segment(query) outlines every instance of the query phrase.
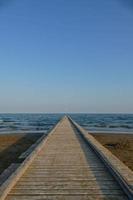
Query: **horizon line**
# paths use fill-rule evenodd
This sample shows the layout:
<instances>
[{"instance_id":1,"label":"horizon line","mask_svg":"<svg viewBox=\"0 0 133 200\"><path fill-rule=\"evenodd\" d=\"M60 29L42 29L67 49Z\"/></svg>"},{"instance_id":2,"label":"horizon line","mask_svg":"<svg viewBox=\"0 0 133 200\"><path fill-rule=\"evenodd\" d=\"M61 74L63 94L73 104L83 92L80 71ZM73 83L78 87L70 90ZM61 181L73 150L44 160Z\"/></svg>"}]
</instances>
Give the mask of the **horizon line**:
<instances>
[{"instance_id":1,"label":"horizon line","mask_svg":"<svg viewBox=\"0 0 133 200\"><path fill-rule=\"evenodd\" d=\"M129 113L131 112L0 112L0 114L131 114L132 116L133 112Z\"/></svg>"}]
</instances>

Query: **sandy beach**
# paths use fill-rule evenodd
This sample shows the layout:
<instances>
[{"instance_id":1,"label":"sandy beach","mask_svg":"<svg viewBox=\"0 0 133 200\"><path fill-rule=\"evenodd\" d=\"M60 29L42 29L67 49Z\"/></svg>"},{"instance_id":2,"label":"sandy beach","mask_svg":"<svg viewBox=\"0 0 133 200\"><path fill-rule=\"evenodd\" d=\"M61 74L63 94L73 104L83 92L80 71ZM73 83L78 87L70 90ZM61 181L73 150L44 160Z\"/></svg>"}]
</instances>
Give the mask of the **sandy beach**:
<instances>
[{"instance_id":1,"label":"sandy beach","mask_svg":"<svg viewBox=\"0 0 133 200\"><path fill-rule=\"evenodd\" d=\"M107 148L116 156L131 169L133 170L133 134L109 134L101 133L99 134L92 134L95 138Z\"/></svg>"}]
</instances>

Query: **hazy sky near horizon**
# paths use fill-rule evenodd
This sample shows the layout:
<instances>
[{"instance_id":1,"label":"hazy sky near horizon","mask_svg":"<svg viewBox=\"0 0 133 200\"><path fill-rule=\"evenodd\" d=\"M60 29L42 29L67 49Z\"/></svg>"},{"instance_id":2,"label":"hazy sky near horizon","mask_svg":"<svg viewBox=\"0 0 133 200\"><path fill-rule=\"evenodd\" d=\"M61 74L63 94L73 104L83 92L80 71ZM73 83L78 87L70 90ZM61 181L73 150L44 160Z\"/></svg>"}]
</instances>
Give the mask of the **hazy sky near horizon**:
<instances>
[{"instance_id":1,"label":"hazy sky near horizon","mask_svg":"<svg viewBox=\"0 0 133 200\"><path fill-rule=\"evenodd\" d=\"M129 0L100 0L43 0L6 0L0 0L0 112L94 112L122 112L133 113L133 3Z\"/></svg>"}]
</instances>

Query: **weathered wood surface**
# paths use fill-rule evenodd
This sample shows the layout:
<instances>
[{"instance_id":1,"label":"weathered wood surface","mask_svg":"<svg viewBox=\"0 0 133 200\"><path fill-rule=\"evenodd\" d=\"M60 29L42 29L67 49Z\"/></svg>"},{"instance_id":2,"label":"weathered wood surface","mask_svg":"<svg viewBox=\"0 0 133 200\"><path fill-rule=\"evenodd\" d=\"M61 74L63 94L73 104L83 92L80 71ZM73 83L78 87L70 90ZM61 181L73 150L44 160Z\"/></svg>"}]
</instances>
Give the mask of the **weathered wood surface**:
<instances>
[{"instance_id":1,"label":"weathered wood surface","mask_svg":"<svg viewBox=\"0 0 133 200\"><path fill-rule=\"evenodd\" d=\"M76 200L90 200L94 199L99 200L127 200L128 198L120 186L100 159L92 149L85 141L81 134L74 127L71 121L66 117L55 127L52 132L42 144L38 151L36 150L36 154L28 159L32 161L28 162L27 160L28 164L20 175L4 197L1 197L1 199L12 200Z\"/></svg>"}]
</instances>

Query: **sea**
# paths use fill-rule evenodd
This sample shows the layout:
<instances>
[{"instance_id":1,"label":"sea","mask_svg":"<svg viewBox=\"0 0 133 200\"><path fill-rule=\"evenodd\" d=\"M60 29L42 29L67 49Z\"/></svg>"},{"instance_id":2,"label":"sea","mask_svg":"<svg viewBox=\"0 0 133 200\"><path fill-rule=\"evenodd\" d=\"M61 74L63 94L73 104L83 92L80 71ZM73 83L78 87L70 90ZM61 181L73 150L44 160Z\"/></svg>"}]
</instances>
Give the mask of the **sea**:
<instances>
[{"instance_id":1,"label":"sea","mask_svg":"<svg viewBox=\"0 0 133 200\"><path fill-rule=\"evenodd\" d=\"M0 114L0 134L21 133L21 132L32 133L38 133L42 132L46 134L50 131L53 127L65 114L32 114L28 113L26 114ZM133 134L133 114L80 114L68 114L70 113L66 114L69 116L87 130L93 133L111 133L128 133Z\"/></svg>"}]
</instances>

